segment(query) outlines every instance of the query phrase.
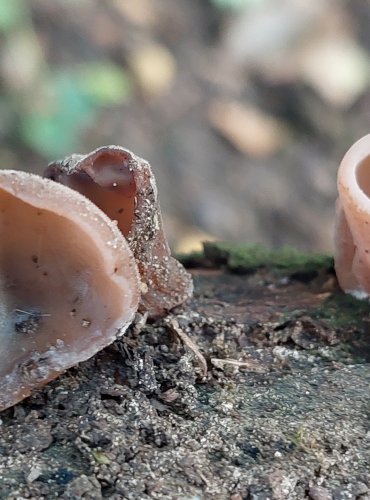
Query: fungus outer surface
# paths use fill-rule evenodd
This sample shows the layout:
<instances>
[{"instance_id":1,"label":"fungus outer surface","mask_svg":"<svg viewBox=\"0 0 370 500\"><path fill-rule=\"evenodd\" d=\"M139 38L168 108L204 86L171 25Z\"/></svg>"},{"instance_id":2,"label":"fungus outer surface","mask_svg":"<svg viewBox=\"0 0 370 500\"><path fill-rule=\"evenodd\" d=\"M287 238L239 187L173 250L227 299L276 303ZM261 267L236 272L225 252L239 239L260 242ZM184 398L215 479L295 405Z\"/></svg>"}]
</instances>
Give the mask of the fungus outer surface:
<instances>
[{"instance_id":1,"label":"fungus outer surface","mask_svg":"<svg viewBox=\"0 0 370 500\"><path fill-rule=\"evenodd\" d=\"M1 230L0 263L0 334L1 340L0 363L0 411L13 405L31 393L32 389L43 385L71 366L89 358L124 332L135 314L139 301L139 278L135 261L125 239L112 221L86 198L71 189L35 175L20 172L1 170L0 175L0 226Z\"/></svg>"},{"instance_id":2,"label":"fungus outer surface","mask_svg":"<svg viewBox=\"0 0 370 500\"><path fill-rule=\"evenodd\" d=\"M185 301L194 292L191 276L176 259L171 256L170 250L162 228L162 220L155 179L149 164L129 151L118 146L104 146L86 155L74 155L61 161L50 164L45 172L45 176L79 191L101 208L111 219L116 220L119 228L126 237L135 257L141 277L142 285L141 307L152 316L160 315Z\"/></svg>"},{"instance_id":3,"label":"fungus outer surface","mask_svg":"<svg viewBox=\"0 0 370 500\"><path fill-rule=\"evenodd\" d=\"M339 194L336 209L335 241L336 245L335 256L335 267L340 286L345 292L350 293L358 298L367 298L370 293L370 134L355 143L346 154L340 166L338 173L338 190Z\"/></svg>"}]
</instances>

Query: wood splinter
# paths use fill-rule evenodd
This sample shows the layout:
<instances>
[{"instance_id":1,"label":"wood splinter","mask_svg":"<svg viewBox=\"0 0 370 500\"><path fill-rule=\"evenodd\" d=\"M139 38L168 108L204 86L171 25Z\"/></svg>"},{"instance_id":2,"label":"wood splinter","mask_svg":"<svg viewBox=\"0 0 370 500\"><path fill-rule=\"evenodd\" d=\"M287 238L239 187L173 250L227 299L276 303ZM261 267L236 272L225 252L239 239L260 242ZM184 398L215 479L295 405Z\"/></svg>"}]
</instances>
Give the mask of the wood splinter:
<instances>
[{"instance_id":1,"label":"wood splinter","mask_svg":"<svg viewBox=\"0 0 370 500\"><path fill-rule=\"evenodd\" d=\"M178 336L183 343L193 354L198 361L201 367L203 377L206 377L208 369L206 359L200 351L197 345L181 328L178 323L177 319L172 316L168 316L165 320L166 325L170 328L172 332Z\"/></svg>"}]
</instances>

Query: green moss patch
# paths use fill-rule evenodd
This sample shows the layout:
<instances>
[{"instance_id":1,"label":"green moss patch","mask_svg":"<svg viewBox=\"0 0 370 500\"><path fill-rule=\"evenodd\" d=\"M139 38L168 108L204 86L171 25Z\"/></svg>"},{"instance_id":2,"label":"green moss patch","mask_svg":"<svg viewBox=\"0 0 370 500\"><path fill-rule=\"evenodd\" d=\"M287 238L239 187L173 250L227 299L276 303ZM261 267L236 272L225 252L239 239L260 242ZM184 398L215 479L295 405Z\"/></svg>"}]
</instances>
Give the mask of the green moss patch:
<instances>
[{"instance_id":1,"label":"green moss patch","mask_svg":"<svg viewBox=\"0 0 370 500\"><path fill-rule=\"evenodd\" d=\"M236 244L220 242L208 242L204 243L204 251L180 256L180 260L187 266L192 267L198 267L202 266L209 267L215 267L224 266L231 271L241 273L247 273L252 272L259 268L267 268L281 270L291 274L316 272L323 269L328 270L333 268L333 258L323 254L313 254L301 252L290 247L284 247L277 249L271 250L259 244Z\"/></svg>"},{"instance_id":2,"label":"green moss patch","mask_svg":"<svg viewBox=\"0 0 370 500\"><path fill-rule=\"evenodd\" d=\"M368 301L358 300L350 295L338 292L338 293L331 295L329 299L322 304L318 309L311 313L313 317L324 319L332 328L337 329L349 328L363 330L365 320L369 318L370 309L370 305Z\"/></svg>"}]
</instances>

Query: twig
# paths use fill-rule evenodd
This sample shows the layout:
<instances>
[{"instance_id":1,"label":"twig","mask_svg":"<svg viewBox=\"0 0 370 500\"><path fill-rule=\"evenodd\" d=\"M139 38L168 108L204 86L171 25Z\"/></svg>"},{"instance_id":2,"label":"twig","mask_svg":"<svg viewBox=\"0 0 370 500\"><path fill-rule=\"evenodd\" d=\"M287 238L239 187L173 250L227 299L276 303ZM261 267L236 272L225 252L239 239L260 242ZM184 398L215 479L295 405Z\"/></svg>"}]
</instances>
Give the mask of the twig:
<instances>
[{"instance_id":1,"label":"twig","mask_svg":"<svg viewBox=\"0 0 370 500\"><path fill-rule=\"evenodd\" d=\"M199 476L203 481L206 486L210 486L208 485L210 484L207 478L200 469L199 467L195 466L194 465L194 469Z\"/></svg>"},{"instance_id":2,"label":"twig","mask_svg":"<svg viewBox=\"0 0 370 500\"><path fill-rule=\"evenodd\" d=\"M39 314L38 312L32 311L31 312L17 308L13 310L14 312L26 314L30 316L46 317L50 317L52 315L50 314Z\"/></svg>"},{"instance_id":3,"label":"twig","mask_svg":"<svg viewBox=\"0 0 370 500\"><path fill-rule=\"evenodd\" d=\"M217 368L223 370L224 365L230 365L236 368L246 368L258 373L262 373L266 371L260 364L255 361L249 360L251 361L240 361L233 359L229 359L211 358L211 363Z\"/></svg>"},{"instance_id":4,"label":"twig","mask_svg":"<svg viewBox=\"0 0 370 500\"><path fill-rule=\"evenodd\" d=\"M207 363L205 357L203 356L195 342L183 331L179 325L178 321L173 317L170 316L165 319L166 324L169 326L173 333L175 333L181 340L185 346L187 346L196 358L201 366L204 377L207 373Z\"/></svg>"}]
</instances>

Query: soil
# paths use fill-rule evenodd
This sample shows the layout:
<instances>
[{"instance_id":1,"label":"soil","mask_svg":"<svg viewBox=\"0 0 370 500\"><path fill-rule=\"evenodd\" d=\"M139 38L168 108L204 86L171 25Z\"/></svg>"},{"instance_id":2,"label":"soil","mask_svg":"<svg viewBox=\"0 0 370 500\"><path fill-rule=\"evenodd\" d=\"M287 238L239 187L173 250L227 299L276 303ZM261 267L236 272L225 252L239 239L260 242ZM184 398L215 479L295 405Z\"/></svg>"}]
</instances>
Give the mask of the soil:
<instances>
[{"instance_id":1,"label":"soil","mask_svg":"<svg viewBox=\"0 0 370 500\"><path fill-rule=\"evenodd\" d=\"M314 260L316 267L304 267L304 260L296 260L291 268L279 258L270 259L268 264L240 265L231 270L229 252L210 251L187 259L195 279L195 295L190 303L172 312L171 317L199 348L206 360L208 370L205 375L201 362L173 331L167 318L145 323L140 315L125 336L87 362L80 364L23 402L1 414L0 453L0 499L35 499L211 499L250 500L285 499L339 500L370 498L370 471L369 392L370 372L369 305L343 295L338 289L330 259Z\"/></svg>"}]
</instances>

